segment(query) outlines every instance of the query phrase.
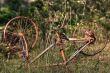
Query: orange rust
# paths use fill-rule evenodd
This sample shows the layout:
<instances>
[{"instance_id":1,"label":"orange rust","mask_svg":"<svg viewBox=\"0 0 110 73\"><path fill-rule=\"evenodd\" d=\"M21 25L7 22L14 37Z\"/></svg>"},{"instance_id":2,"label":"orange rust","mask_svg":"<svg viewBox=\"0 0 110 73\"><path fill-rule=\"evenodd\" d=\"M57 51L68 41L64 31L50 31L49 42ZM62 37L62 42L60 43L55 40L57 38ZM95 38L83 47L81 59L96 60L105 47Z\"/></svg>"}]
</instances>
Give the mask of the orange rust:
<instances>
[{"instance_id":1,"label":"orange rust","mask_svg":"<svg viewBox=\"0 0 110 73\"><path fill-rule=\"evenodd\" d=\"M64 62L66 62L66 58L64 52L63 48L62 50L61 48L60 53L62 57Z\"/></svg>"},{"instance_id":2,"label":"orange rust","mask_svg":"<svg viewBox=\"0 0 110 73\"><path fill-rule=\"evenodd\" d=\"M18 35L22 37L23 36L25 35L21 32L19 32Z\"/></svg>"}]
</instances>

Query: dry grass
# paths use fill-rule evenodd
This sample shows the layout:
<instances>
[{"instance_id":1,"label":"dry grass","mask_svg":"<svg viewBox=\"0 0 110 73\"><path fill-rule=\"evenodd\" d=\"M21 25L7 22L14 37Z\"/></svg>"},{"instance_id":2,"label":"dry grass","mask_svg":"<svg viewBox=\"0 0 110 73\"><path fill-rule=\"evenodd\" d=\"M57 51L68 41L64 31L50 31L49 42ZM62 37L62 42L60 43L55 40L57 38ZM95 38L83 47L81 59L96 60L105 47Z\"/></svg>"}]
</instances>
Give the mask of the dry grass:
<instances>
[{"instance_id":1,"label":"dry grass","mask_svg":"<svg viewBox=\"0 0 110 73\"><path fill-rule=\"evenodd\" d=\"M39 67L37 66L41 64L38 63L44 63L44 61L43 62L40 60L37 61L30 66L30 73L109 73L110 71L110 63L109 65L110 57L110 42L105 49L100 53L94 56L88 57L81 55L77 56L77 60L76 63L73 63L72 61L66 66L57 66L43 67ZM25 68L23 67L20 68L19 66L22 62L18 59L12 59L8 61L6 61L6 60L1 54L0 57L1 55L0 60L0 73L22 73L26 72L27 73ZM46 60L49 64L49 62L48 59L47 61L48 57L46 58L47 55L50 55L48 54L46 54L46 55L41 58L45 58L43 60ZM60 59L54 56L51 56L51 55L50 53L51 61L55 58L57 58L57 60ZM56 53L57 55L59 54L57 53ZM34 53L36 52L31 52Z\"/></svg>"},{"instance_id":2,"label":"dry grass","mask_svg":"<svg viewBox=\"0 0 110 73\"><path fill-rule=\"evenodd\" d=\"M55 63L62 62L62 59L59 53L59 47L51 49L49 52L44 55L39 59L35 61L31 66L30 64L30 73L110 73L110 63L109 65L110 57L110 43L108 43L107 47L100 53L94 56L92 56L88 57L80 54L77 56L77 61L75 63L72 61L66 66L56 66L42 67L38 67L42 65L43 66L49 64ZM4 54L0 54L0 73L29 73L29 71L23 66L19 66L23 64L23 60L18 58L15 58L8 60L2 55ZM30 58L31 60L37 55L44 49L44 46L45 42L43 40L39 40L42 42L43 41L43 43L40 43L38 44L36 49L31 51L30 54ZM67 56L68 58L71 54L70 52L73 51L73 47L72 49L69 45L69 50L68 52L68 48L66 48L67 52L65 54L69 56ZM48 46L47 44L46 46Z\"/></svg>"}]
</instances>

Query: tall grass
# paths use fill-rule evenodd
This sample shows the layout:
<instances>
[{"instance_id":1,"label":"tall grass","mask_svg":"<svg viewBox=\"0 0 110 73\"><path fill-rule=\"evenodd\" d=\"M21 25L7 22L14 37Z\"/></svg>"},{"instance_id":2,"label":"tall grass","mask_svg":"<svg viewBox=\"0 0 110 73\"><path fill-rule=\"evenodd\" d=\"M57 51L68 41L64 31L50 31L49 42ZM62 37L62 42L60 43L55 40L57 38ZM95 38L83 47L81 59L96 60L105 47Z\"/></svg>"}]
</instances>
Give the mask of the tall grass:
<instances>
[{"instance_id":1,"label":"tall grass","mask_svg":"<svg viewBox=\"0 0 110 73\"><path fill-rule=\"evenodd\" d=\"M44 66L46 65L50 65L54 63L54 64L58 63L63 62L63 60L61 56L59 50L60 52L61 47L57 46L56 46L52 48L44 54L38 59L33 63L30 66L30 73L109 73L110 71L110 67L109 63L110 59L109 48L110 46L108 45L105 49L105 50L98 54L92 57L88 57L81 54L78 54L76 57L77 61L76 62L72 61L67 64L69 65L63 66L65 65L59 66ZM7 60L7 58L5 58L3 54L0 54L0 73L29 73L27 69L23 66L20 66L24 63L22 59L23 58L18 58L18 57ZM33 59L47 47L52 43L52 34L50 34L49 30L44 29L42 30L47 32L41 32L40 30L40 37L39 37L36 45L35 48L33 48L30 52L30 62ZM66 47L64 49L66 57L67 58L75 51L74 47L75 48L73 44L67 43L69 44L66 44L62 47ZM73 31L66 33L70 36L68 37L72 36ZM75 28L71 29L73 30L77 29ZM66 30L68 31L72 30L70 29ZM97 48L97 45L93 46Z\"/></svg>"},{"instance_id":2,"label":"tall grass","mask_svg":"<svg viewBox=\"0 0 110 73\"><path fill-rule=\"evenodd\" d=\"M110 70L110 66L109 62L110 60L110 55L107 50L107 47L106 50L105 50L99 54L93 57L87 57L80 55L81 56L77 58L77 62L75 63L71 62L66 66L56 66L44 67L40 67L36 66L38 65L37 60L36 61L34 64L30 65L31 69L30 73L108 73L110 72L109 68ZM13 59L9 61L5 61L3 57L4 56L0 56L2 57L0 60L0 73L26 73L26 71L24 67L19 68L18 64L19 65L22 64L18 62L18 59ZM15 61L15 66L14 64ZM106 54L107 53L109 54Z\"/></svg>"}]
</instances>

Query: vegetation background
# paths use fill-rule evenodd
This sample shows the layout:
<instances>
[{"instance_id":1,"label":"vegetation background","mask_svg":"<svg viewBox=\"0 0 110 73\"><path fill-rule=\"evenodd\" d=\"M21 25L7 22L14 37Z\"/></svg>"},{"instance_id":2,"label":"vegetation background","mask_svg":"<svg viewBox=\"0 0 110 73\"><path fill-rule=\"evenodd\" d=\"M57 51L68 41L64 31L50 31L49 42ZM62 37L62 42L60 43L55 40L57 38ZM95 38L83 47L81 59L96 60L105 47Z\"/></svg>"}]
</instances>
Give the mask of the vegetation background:
<instances>
[{"instance_id":1,"label":"vegetation background","mask_svg":"<svg viewBox=\"0 0 110 73\"><path fill-rule=\"evenodd\" d=\"M31 2L28 0L4 0L4 2L3 3L2 0L0 2L0 28L4 27L7 22L12 18L16 16L26 16L32 18L37 24L41 30L41 36L43 40L44 40L48 39L46 37L49 29L54 29L58 26L59 26L63 23L69 26L68 28L70 29L76 25L80 25L81 23L85 23L85 24L93 22L95 23L99 23L99 25L102 25L108 32L109 35L110 25L110 0L36 0ZM104 51L97 55L93 57L91 57L79 56L77 62L70 65L67 68L63 67L58 67L40 68L32 68L31 71L33 73L72 73L110 73L110 66L109 62L110 60L110 56L109 51L110 53L109 47L110 49L110 45L109 42L107 46L104 50ZM3 57L1 53L0 62L0 73L23 73L25 72L24 68L21 68L19 69L12 66L11 67L11 62L15 62L15 63L19 62L15 59L6 62L4 57ZM45 47L49 44L44 44L47 42L45 41L41 43L46 46L41 47L43 48ZM62 21L65 19L65 22ZM66 34L68 34L67 31ZM84 22L86 21L87 23ZM40 47L42 46L41 44ZM63 32L65 32L64 30ZM35 53L34 51L33 53ZM41 70L38 70L39 69Z\"/></svg>"}]
</instances>

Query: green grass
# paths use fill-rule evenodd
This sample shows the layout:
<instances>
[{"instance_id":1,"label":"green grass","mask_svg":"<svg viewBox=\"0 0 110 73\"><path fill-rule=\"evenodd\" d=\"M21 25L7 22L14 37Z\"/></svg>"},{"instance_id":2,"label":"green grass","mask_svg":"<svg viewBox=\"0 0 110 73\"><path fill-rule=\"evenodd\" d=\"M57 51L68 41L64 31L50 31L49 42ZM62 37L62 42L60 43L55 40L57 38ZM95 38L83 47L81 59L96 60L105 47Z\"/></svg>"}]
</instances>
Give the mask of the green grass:
<instances>
[{"instance_id":1,"label":"green grass","mask_svg":"<svg viewBox=\"0 0 110 73\"><path fill-rule=\"evenodd\" d=\"M46 54L42 56L42 58L37 60L31 65L30 66L30 73L109 73L110 71L110 65L109 63L110 59L109 46L110 48L109 44L104 50L104 51L94 56L88 57L81 55L77 56L77 60L76 63L73 63L72 61L66 66L56 66L42 67L44 66L40 67L40 65L44 65L45 63L49 63L48 64L54 60L55 63L58 59L58 61L62 61L61 58L62 57L58 57L59 53L57 53L58 51L57 49L56 51L50 50L52 51L57 54L53 54L52 55L48 53L46 53ZM20 68L20 65L24 62L20 59L16 59L18 58L14 59L6 60L6 59L1 53L0 55L0 73L26 73L28 72L26 68L24 66ZM36 53L37 53L36 51L32 51L31 54L32 54L31 56L31 60L34 56L35 58ZM33 54L33 57L32 56ZM47 60L48 59L50 60Z\"/></svg>"},{"instance_id":2,"label":"green grass","mask_svg":"<svg viewBox=\"0 0 110 73\"><path fill-rule=\"evenodd\" d=\"M73 61L69 62L67 66L46 66L45 68L45 65L56 63L59 63L63 61L61 57L59 52L61 47L59 47L53 48L43 55L32 64L31 63L29 71L28 68L27 68L23 65L24 66L20 66L24 63L22 59L23 58L19 59L18 57L10 59L7 60L1 52L0 57L0 73L109 73L110 71L110 63L109 65L110 57L110 52L109 48L110 42L105 49L104 50L104 51L94 56L89 57L82 55L79 54L77 57L77 61L74 63ZM48 42L52 40L49 38L45 38L50 40L48 41L44 41L41 39L38 40L37 44L35 48L30 52L30 60L31 60L35 57L43 50L49 45L47 44L51 44ZM68 44L64 46L68 46L65 49L65 53L67 58L71 55L74 50L74 49L70 44ZM100 45L96 44L98 45L95 45L96 49L99 45L100 48ZM79 32L78 32L79 34L81 33ZM39 44L38 42L40 42ZM99 34L99 31L98 32Z\"/></svg>"}]
</instances>

